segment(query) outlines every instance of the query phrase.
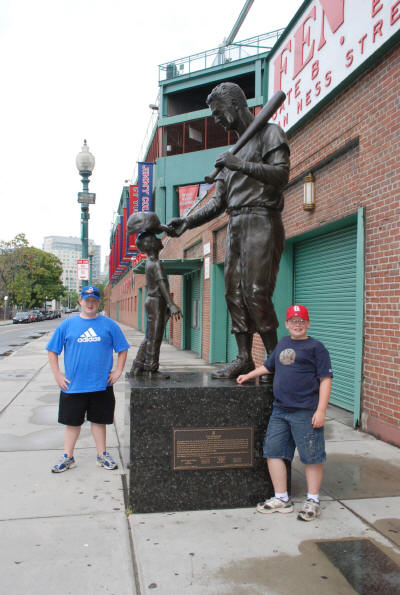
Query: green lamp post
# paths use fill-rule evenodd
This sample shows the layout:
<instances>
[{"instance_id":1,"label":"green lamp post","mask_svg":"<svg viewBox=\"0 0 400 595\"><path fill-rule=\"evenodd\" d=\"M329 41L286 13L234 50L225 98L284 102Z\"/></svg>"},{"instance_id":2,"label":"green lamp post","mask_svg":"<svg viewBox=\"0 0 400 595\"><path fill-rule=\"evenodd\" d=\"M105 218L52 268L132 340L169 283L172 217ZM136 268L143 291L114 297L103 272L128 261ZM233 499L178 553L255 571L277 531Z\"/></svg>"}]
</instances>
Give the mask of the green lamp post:
<instances>
[{"instance_id":1,"label":"green lamp post","mask_svg":"<svg viewBox=\"0 0 400 595\"><path fill-rule=\"evenodd\" d=\"M88 250L89 262L89 285L92 285L93 281L93 258L95 255L95 249L93 245L91 245Z\"/></svg>"},{"instance_id":2,"label":"green lamp post","mask_svg":"<svg viewBox=\"0 0 400 595\"><path fill-rule=\"evenodd\" d=\"M76 165L81 177L83 192L78 193L78 202L81 203L81 223L82 259L88 260L88 222L90 217L89 212L89 204L95 204L95 193L88 193L89 179L93 171L95 163L95 158L90 152L85 138L81 151L76 158ZM89 274L86 280L89 283ZM86 281L82 280L84 285Z\"/></svg>"}]
</instances>

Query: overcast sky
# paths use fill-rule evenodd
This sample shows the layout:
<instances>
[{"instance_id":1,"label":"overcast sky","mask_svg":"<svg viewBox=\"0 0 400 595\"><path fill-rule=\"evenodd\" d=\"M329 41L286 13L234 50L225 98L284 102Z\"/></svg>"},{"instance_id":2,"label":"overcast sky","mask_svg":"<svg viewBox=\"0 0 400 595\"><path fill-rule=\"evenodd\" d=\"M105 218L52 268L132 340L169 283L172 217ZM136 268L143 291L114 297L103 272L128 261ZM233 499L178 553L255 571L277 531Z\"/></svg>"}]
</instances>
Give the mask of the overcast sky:
<instances>
[{"instance_id":1,"label":"overcast sky","mask_svg":"<svg viewBox=\"0 0 400 595\"><path fill-rule=\"evenodd\" d=\"M244 0L152 0L146 3L135 0L0 0L0 197L1 201L0 240L10 240L18 233L25 233L30 243L40 248L46 235L69 235L80 237L80 206L77 202L77 192L82 190L75 159L85 138L97 162L88 189L96 194L96 205L90 205L89 237L102 246L102 266L107 253L111 223L118 204L124 180L131 179L139 153L151 114L149 104L155 101L158 91L158 64L217 47L230 32L244 4ZM303 0L255 0L237 37L237 41L286 26Z\"/></svg>"}]
</instances>

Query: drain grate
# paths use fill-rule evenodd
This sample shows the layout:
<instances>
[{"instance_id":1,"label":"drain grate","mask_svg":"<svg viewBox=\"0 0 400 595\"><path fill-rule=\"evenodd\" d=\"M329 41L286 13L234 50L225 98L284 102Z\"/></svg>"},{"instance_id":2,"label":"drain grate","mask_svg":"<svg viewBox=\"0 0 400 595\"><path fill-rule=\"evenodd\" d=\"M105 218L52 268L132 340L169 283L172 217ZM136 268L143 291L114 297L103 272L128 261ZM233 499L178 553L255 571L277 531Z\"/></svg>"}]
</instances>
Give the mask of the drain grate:
<instances>
[{"instance_id":1,"label":"drain grate","mask_svg":"<svg viewBox=\"0 0 400 595\"><path fill-rule=\"evenodd\" d=\"M363 539L361 540L344 540L317 542L319 547L332 563L344 576L357 593L364 595L374 595L378 593L382 595L398 595L400 591L400 567L369 540Z\"/></svg>"}]
</instances>

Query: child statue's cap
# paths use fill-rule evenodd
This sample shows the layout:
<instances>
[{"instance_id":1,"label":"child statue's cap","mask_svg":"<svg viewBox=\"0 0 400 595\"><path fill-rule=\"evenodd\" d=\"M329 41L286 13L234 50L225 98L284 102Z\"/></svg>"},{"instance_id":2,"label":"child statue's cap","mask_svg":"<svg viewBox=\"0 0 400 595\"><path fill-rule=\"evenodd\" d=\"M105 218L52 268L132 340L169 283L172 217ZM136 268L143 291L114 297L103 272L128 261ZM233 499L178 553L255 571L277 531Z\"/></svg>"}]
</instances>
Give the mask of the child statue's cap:
<instances>
[{"instance_id":1,"label":"child statue's cap","mask_svg":"<svg viewBox=\"0 0 400 595\"><path fill-rule=\"evenodd\" d=\"M287 321L294 317L298 317L303 319L309 321L309 314L308 310L305 306L301 305L293 305L287 309L286 315L286 319Z\"/></svg>"},{"instance_id":2,"label":"child statue's cap","mask_svg":"<svg viewBox=\"0 0 400 595\"><path fill-rule=\"evenodd\" d=\"M141 212L136 212L131 215L130 216L127 223L127 232L129 236L135 233L145 232L149 232L155 234L166 232L168 229L168 227L160 222L159 218L155 212L145 211L139 211Z\"/></svg>"}]
</instances>

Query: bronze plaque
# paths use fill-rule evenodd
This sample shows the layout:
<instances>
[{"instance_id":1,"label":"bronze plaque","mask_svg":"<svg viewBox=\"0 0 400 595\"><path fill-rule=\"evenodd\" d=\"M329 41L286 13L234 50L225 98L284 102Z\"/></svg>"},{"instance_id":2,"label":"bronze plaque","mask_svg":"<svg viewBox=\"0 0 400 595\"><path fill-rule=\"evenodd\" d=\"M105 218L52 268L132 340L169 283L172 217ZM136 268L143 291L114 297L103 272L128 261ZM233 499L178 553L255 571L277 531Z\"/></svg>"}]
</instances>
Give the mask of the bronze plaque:
<instances>
[{"instance_id":1,"label":"bronze plaque","mask_svg":"<svg viewBox=\"0 0 400 595\"><path fill-rule=\"evenodd\" d=\"M211 469L224 468L244 468L253 466L253 427L238 427L235 428L173 429L173 470Z\"/></svg>"}]
</instances>

